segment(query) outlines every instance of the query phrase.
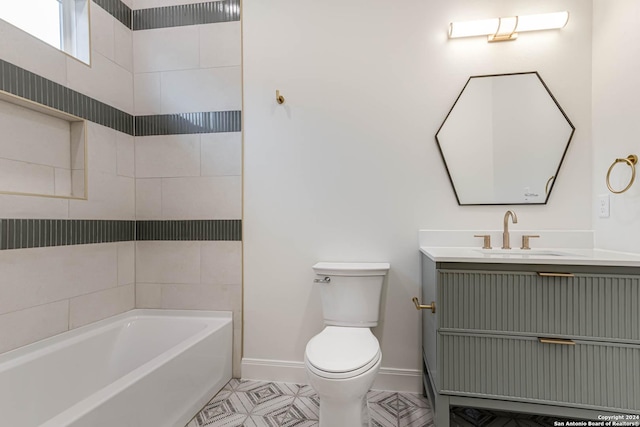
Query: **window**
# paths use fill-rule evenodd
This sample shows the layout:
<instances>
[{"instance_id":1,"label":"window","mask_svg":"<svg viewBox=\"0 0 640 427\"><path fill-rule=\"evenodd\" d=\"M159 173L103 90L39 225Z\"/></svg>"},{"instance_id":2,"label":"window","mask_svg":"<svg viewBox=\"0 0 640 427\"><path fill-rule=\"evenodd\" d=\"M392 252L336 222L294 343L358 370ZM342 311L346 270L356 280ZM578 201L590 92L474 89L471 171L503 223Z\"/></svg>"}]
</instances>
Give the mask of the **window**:
<instances>
[{"instance_id":1,"label":"window","mask_svg":"<svg viewBox=\"0 0 640 427\"><path fill-rule=\"evenodd\" d=\"M0 0L0 18L42 40L51 45L88 64L90 60L89 27L89 0Z\"/></svg>"}]
</instances>

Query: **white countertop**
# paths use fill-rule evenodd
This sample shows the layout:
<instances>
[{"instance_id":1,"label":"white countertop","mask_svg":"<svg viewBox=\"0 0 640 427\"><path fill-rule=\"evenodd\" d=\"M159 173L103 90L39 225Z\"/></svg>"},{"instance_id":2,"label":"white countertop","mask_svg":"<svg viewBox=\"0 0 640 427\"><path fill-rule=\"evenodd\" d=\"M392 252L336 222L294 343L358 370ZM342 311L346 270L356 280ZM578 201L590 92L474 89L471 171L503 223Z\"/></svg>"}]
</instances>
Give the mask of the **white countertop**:
<instances>
[{"instance_id":1,"label":"white countertop","mask_svg":"<svg viewBox=\"0 0 640 427\"><path fill-rule=\"evenodd\" d=\"M420 247L420 251L431 259L436 262L490 263L539 264L610 266L640 267L640 255L613 251L594 249L552 248L538 248L532 253L517 249L513 250L513 253L503 253L503 250L495 249L493 253L489 250L483 250L479 247L475 248L467 247ZM540 252L547 252L550 254L540 254Z\"/></svg>"},{"instance_id":2,"label":"white countertop","mask_svg":"<svg viewBox=\"0 0 640 427\"><path fill-rule=\"evenodd\" d=\"M511 246L516 249L506 250L499 249L502 243L502 230L487 230L483 231L467 230L419 230L419 247L421 252L436 262L489 263L580 265L603 266L640 267L640 254L613 251L593 248L593 232L589 230L573 230L569 231L553 230L515 230L511 232ZM518 249L522 235L539 235L539 238L531 239L531 251ZM474 237L475 234L491 234L493 249L482 250L483 239Z\"/></svg>"}]
</instances>

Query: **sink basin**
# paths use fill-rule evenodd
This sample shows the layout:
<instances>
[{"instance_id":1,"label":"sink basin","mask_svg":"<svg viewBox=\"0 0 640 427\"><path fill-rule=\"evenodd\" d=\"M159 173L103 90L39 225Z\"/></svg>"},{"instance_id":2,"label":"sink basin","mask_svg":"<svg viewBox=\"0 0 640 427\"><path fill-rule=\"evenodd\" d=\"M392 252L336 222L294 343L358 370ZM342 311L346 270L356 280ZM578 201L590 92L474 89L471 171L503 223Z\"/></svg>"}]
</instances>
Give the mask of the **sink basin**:
<instances>
[{"instance_id":1,"label":"sink basin","mask_svg":"<svg viewBox=\"0 0 640 427\"><path fill-rule=\"evenodd\" d=\"M476 251L481 253L485 255L490 255L503 256L507 255L524 256L541 256L564 257L568 256L572 257L579 256L579 255L572 253L558 250L546 249L538 250L534 249L528 250L516 249L518 248L510 249L501 249L497 248L495 249L475 249Z\"/></svg>"}]
</instances>

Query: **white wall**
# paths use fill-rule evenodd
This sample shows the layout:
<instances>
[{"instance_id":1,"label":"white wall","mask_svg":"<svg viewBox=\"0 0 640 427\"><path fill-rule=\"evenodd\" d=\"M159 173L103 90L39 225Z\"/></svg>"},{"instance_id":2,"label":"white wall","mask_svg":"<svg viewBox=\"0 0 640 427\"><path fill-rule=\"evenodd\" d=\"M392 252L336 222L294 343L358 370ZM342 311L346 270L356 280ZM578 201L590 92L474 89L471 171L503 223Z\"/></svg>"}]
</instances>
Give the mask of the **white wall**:
<instances>
[{"instance_id":1,"label":"white wall","mask_svg":"<svg viewBox=\"0 0 640 427\"><path fill-rule=\"evenodd\" d=\"M0 252L0 353L28 343L134 308L134 242L100 244L7 250ZM132 52L131 39L125 35L131 31L95 4L91 2L91 19L93 39L91 68L24 32L0 20L0 58L68 87L133 114L132 67ZM24 196L0 195L0 218L98 219L133 220L135 215L134 148L133 137L88 121L87 137L88 159L88 200L74 200Z\"/></svg>"},{"instance_id":2,"label":"white wall","mask_svg":"<svg viewBox=\"0 0 640 427\"><path fill-rule=\"evenodd\" d=\"M578 0L551 1L497 0L489 1L457 0L445 2L361 0L312 2L245 0L243 14L245 155L244 160L244 347L243 376L268 377L276 365L293 367L299 381L305 380L300 368L306 342L323 328L318 291L312 284L312 265L318 261L389 261L392 267L384 290L381 325L374 331L381 341L384 369L411 376L388 387L419 390L420 348L419 315L411 305L411 297L419 294L420 274L417 235L419 229L482 229L499 227L506 207L458 207L433 137L469 75L537 70L578 129L547 206L518 206L519 226L528 229L591 229L591 162L591 3ZM563 31L523 34L514 42L488 44L484 38L448 41L446 32L449 21L565 10L572 12L569 24ZM287 98L284 106L275 104L276 88Z\"/></svg>"},{"instance_id":3,"label":"white wall","mask_svg":"<svg viewBox=\"0 0 640 427\"><path fill-rule=\"evenodd\" d=\"M631 153L640 156L640 146L638 139L640 124L638 117L640 110L640 84L637 71L640 64L640 44L633 42L640 37L640 3L633 0L618 0L614 1L594 0L593 22L593 134L594 156L593 165L594 217L593 221L597 246L606 249L640 253L637 237L640 233L640 173L631 189L618 196L609 192L605 182L607 171L616 158L624 158ZM612 184L615 189L623 189L629 181L631 169L624 164L618 164L612 174ZM597 197L604 194L610 195L611 215L608 219L595 217Z\"/></svg>"}]
</instances>

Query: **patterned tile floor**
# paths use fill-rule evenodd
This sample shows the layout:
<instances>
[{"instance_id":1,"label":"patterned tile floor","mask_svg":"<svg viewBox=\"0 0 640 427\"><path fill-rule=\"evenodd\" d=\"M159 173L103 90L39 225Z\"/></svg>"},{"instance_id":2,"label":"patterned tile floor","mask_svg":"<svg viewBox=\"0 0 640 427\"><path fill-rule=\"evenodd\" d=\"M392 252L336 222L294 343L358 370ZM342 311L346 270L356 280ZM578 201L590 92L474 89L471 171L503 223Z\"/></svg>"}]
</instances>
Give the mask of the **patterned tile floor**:
<instances>
[{"instance_id":1,"label":"patterned tile floor","mask_svg":"<svg viewBox=\"0 0 640 427\"><path fill-rule=\"evenodd\" d=\"M232 379L205 407L186 427L318 427L319 398L311 386L285 383L265 382ZM367 397L369 404L372 427L433 427L432 416L428 402L421 395L415 394L380 391L373 390L369 392Z\"/></svg>"},{"instance_id":2,"label":"patterned tile floor","mask_svg":"<svg viewBox=\"0 0 640 427\"><path fill-rule=\"evenodd\" d=\"M319 397L309 385L232 379L194 418L186 427L318 427ZM432 414L429 403L422 395L372 390L367 395L370 410L371 427L434 427ZM544 427L553 426L553 418L538 416L458 407L450 409L450 427Z\"/></svg>"}]
</instances>

